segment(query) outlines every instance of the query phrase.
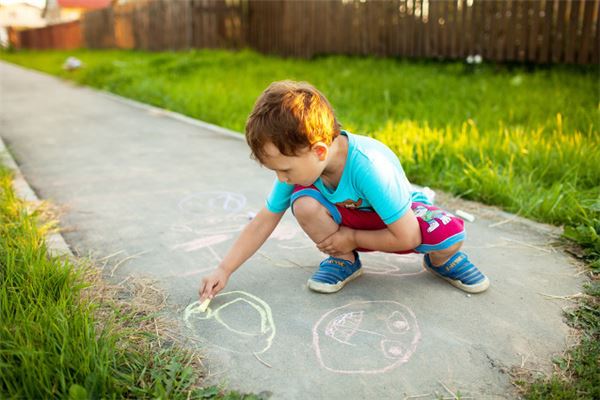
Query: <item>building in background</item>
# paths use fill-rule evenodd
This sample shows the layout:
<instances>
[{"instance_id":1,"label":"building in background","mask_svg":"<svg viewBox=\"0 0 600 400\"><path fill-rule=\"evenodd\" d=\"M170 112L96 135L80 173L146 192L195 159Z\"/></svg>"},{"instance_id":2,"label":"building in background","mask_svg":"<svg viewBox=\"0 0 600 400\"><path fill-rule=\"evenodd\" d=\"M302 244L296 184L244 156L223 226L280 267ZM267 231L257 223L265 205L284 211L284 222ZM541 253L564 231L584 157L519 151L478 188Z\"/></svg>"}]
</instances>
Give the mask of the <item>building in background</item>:
<instances>
[{"instance_id":1,"label":"building in background","mask_svg":"<svg viewBox=\"0 0 600 400\"><path fill-rule=\"evenodd\" d=\"M0 2L0 45L4 47L8 46L8 27L10 26L16 29L39 28L47 25L46 20L42 17L43 9L35 4L26 2L19 2L21 3L1 4Z\"/></svg>"},{"instance_id":2,"label":"building in background","mask_svg":"<svg viewBox=\"0 0 600 400\"><path fill-rule=\"evenodd\" d=\"M117 0L47 0L46 5L43 11L43 18L50 24L55 24L69 22L79 20L82 14L87 11L92 10L99 9L111 6Z\"/></svg>"}]
</instances>

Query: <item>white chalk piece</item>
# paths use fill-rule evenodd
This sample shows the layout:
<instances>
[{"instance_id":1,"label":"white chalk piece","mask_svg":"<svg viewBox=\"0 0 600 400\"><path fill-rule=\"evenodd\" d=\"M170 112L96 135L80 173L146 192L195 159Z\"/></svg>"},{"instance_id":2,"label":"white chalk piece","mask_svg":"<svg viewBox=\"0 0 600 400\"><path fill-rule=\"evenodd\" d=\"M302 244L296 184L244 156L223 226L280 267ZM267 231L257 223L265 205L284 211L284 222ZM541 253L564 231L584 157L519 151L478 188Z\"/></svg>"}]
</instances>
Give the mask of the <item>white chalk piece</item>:
<instances>
[{"instance_id":1,"label":"white chalk piece","mask_svg":"<svg viewBox=\"0 0 600 400\"><path fill-rule=\"evenodd\" d=\"M456 210L455 214L459 217L469 222L473 222L475 221L475 217L473 215L462 210Z\"/></svg>"},{"instance_id":2,"label":"white chalk piece","mask_svg":"<svg viewBox=\"0 0 600 400\"><path fill-rule=\"evenodd\" d=\"M254 219L256 217L256 213L254 212L248 212L247 217L250 220Z\"/></svg>"},{"instance_id":3,"label":"white chalk piece","mask_svg":"<svg viewBox=\"0 0 600 400\"><path fill-rule=\"evenodd\" d=\"M207 298L200 304L199 309L200 312L206 312L207 309L211 301L211 299Z\"/></svg>"}]
</instances>

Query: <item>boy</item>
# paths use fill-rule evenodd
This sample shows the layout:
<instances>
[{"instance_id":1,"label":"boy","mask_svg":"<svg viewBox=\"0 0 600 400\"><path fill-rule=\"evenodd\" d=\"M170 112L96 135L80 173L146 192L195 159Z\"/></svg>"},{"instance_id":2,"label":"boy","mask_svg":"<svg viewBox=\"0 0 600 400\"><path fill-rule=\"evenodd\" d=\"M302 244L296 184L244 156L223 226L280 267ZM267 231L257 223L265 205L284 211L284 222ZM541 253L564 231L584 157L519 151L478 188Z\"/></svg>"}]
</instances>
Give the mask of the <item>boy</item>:
<instances>
[{"instance_id":1,"label":"boy","mask_svg":"<svg viewBox=\"0 0 600 400\"><path fill-rule=\"evenodd\" d=\"M200 291L201 299L211 298L224 288L231 274L259 249L280 221L287 208L291 208L301 227L321 251L328 255L307 283L311 290L323 293L338 292L345 284L363 274L358 251L379 251L399 253L424 252L424 264L426 268L466 292L478 293L487 289L490 281L459 250L465 237L462 220L433 207L421 192L411 193L411 187L397 158L389 148L374 139L342 131L329 102L316 88L305 82L282 81L272 83L258 98L246 125L246 138L254 159L276 173L277 177L265 206L244 229L217 269L203 279Z\"/></svg>"}]
</instances>

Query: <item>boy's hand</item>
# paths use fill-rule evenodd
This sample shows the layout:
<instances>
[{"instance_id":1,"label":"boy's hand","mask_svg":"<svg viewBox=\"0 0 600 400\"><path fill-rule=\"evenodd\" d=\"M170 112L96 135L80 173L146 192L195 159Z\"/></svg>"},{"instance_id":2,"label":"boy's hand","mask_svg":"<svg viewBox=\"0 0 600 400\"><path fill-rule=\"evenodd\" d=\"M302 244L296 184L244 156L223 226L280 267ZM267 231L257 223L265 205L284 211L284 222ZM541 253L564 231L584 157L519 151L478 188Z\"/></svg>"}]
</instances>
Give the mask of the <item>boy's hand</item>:
<instances>
[{"instance_id":1,"label":"boy's hand","mask_svg":"<svg viewBox=\"0 0 600 400\"><path fill-rule=\"evenodd\" d=\"M226 286L230 275L231 274L221 268L217 268L217 269L207 276L203 277L199 292L200 297L200 301L207 299L211 299Z\"/></svg>"},{"instance_id":2,"label":"boy's hand","mask_svg":"<svg viewBox=\"0 0 600 400\"><path fill-rule=\"evenodd\" d=\"M349 253L357 247L354 236L354 230L346 227L341 226L338 231L328 237L321 242L317 244L318 249L324 253L334 257Z\"/></svg>"}]
</instances>

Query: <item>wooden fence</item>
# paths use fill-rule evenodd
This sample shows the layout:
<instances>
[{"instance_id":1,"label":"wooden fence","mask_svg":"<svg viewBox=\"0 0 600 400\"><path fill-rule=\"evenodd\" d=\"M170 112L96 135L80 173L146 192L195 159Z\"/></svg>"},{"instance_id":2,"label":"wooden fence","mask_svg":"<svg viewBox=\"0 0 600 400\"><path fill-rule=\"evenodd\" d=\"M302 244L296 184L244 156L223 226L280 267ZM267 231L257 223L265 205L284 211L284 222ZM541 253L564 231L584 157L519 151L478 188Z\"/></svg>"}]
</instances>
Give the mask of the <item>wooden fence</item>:
<instances>
[{"instance_id":1,"label":"wooden fence","mask_svg":"<svg viewBox=\"0 0 600 400\"><path fill-rule=\"evenodd\" d=\"M83 37L81 29L80 20L71 22L33 29L21 30L13 29L9 27L8 32L9 40L12 46L16 48L43 49L75 49L83 47Z\"/></svg>"},{"instance_id":2,"label":"wooden fence","mask_svg":"<svg viewBox=\"0 0 600 400\"><path fill-rule=\"evenodd\" d=\"M86 13L81 23L85 45L91 48L117 47L156 50L199 48L236 48L249 47L265 53L307 58L322 54L372 55L416 58L461 59L478 54L485 60L548 63L598 64L600 56L599 19L600 0L176 0L144 0Z\"/></svg>"}]
</instances>

